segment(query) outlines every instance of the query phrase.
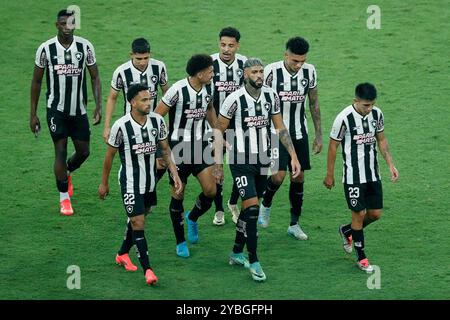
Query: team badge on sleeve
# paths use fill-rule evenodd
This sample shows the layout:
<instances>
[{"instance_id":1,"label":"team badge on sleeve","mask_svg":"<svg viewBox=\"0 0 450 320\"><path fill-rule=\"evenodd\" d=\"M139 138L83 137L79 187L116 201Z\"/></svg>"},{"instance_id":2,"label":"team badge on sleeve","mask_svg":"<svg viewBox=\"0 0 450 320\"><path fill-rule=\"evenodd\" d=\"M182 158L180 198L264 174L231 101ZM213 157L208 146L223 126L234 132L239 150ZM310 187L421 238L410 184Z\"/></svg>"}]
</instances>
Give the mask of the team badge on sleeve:
<instances>
[{"instance_id":1,"label":"team badge on sleeve","mask_svg":"<svg viewBox=\"0 0 450 320\"><path fill-rule=\"evenodd\" d=\"M166 126L164 122L162 121L161 120L159 134L159 139L162 140L166 138L167 134Z\"/></svg>"},{"instance_id":2,"label":"team badge on sleeve","mask_svg":"<svg viewBox=\"0 0 450 320\"><path fill-rule=\"evenodd\" d=\"M39 59L39 63L41 67L45 67L47 63L46 53L44 49L42 49Z\"/></svg>"},{"instance_id":3,"label":"team badge on sleeve","mask_svg":"<svg viewBox=\"0 0 450 320\"><path fill-rule=\"evenodd\" d=\"M229 117L233 117L233 116L237 109L237 102L235 101L228 110L227 113L227 114Z\"/></svg>"},{"instance_id":4,"label":"team badge on sleeve","mask_svg":"<svg viewBox=\"0 0 450 320\"><path fill-rule=\"evenodd\" d=\"M170 100L169 102L170 106L172 106L176 105L179 99L179 95L178 91L177 91Z\"/></svg>"},{"instance_id":5,"label":"team badge on sleeve","mask_svg":"<svg viewBox=\"0 0 450 320\"><path fill-rule=\"evenodd\" d=\"M161 71L160 78L160 82L159 80L160 85L164 86L165 85L167 84L167 78L165 70L164 69Z\"/></svg>"},{"instance_id":6,"label":"team badge on sleeve","mask_svg":"<svg viewBox=\"0 0 450 320\"><path fill-rule=\"evenodd\" d=\"M377 130L379 131L384 129L384 121L382 116L378 121L376 127Z\"/></svg>"},{"instance_id":7,"label":"team badge on sleeve","mask_svg":"<svg viewBox=\"0 0 450 320\"><path fill-rule=\"evenodd\" d=\"M278 95L275 95L275 102L274 109L274 113L276 113L280 112L280 101Z\"/></svg>"},{"instance_id":8,"label":"team badge on sleeve","mask_svg":"<svg viewBox=\"0 0 450 320\"><path fill-rule=\"evenodd\" d=\"M273 72L271 71L267 77L265 83L266 81L266 85L270 87L272 86L273 78Z\"/></svg>"},{"instance_id":9,"label":"team badge on sleeve","mask_svg":"<svg viewBox=\"0 0 450 320\"><path fill-rule=\"evenodd\" d=\"M120 74L119 74L118 78L117 76L116 87L119 89L123 88L123 80Z\"/></svg>"},{"instance_id":10,"label":"team badge on sleeve","mask_svg":"<svg viewBox=\"0 0 450 320\"><path fill-rule=\"evenodd\" d=\"M90 65L91 65L95 63L95 59L93 51L92 52L91 48L87 47L87 64Z\"/></svg>"},{"instance_id":11,"label":"team badge on sleeve","mask_svg":"<svg viewBox=\"0 0 450 320\"><path fill-rule=\"evenodd\" d=\"M119 129L115 137L115 138L111 136L110 140L111 144L117 147L121 145L123 142L123 134L121 129Z\"/></svg>"}]
</instances>

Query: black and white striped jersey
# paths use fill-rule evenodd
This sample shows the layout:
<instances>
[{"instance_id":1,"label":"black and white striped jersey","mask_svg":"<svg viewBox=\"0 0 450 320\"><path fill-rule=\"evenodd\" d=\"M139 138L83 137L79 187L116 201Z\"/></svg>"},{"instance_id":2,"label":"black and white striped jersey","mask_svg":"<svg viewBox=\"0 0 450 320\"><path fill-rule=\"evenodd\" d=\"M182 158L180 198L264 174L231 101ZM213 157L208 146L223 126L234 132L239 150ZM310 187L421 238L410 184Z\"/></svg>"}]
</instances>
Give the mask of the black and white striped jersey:
<instances>
[{"instance_id":1,"label":"black and white striped jersey","mask_svg":"<svg viewBox=\"0 0 450 320\"><path fill-rule=\"evenodd\" d=\"M272 89L266 86L261 87L261 93L257 101L249 94L244 86L227 97L223 103L220 110L220 115L230 120L230 125L226 132L226 139L232 145L232 150L229 154L229 163L237 164L244 160L246 164L252 163L263 164L265 165L270 163L271 134L270 134L272 115L280 113L280 103L277 93Z\"/></svg>"},{"instance_id":2,"label":"black and white striped jersey","mask_svg":"<svg viewBox=\"0 0 450 320\"><path fill-rule=\"evenodd\" d=\"M46 73L47 91L46 96L47 108L59 111L71 116L82 115L86 113L87 98L86 75L86 66L91 66L96 63L94 47L88 40L77 36L73 36L73 42L67 49L63 47L55 36L40 45L36 52L35 65L40 68L47 69Z\"/></svg>"},{"instance_id":3,"label":"black and white striped jersey","mask_svg":"<svg viewBox=\"0 0 450 320\"><path fill-rule=\"evenodd\" d=\"M229 94L235 91L243 85L244 76L243 75L243 65L247 59L244 55L236 54L233 62L229 65L222 61L218 52L210 56L213 58L214 75L212 81L214 90L213 97L214 95L213 103L217 116L219 113L221 104Z\"/></svg>"},{"instance_id":4,"label":"black and white striped jersey","mask_svg":"<svg viewBox=\"0 0 450 320\"><path fill-rule=\"evenodd\" d=\"M305 110L305 105L309 89L314 89L317 85L317 77L315 68L312 64L304 63L298 72L293 75L289 73L284 64L284 61L280 61L267 65L264 70L265 84L272 88L278 93L280 100L283 119L284 123L290 134L293 140L299 140L306 136L308 132Z\"/></svg>"},{"instance_id":5,"label":"black and white striped jersey","mask_svg":"<svg viewBox=\"0 0 450 320\"><path fill-rule=\"evenodd\" d=\"M190 84L187 77L177 82L171 86L162 99L162 102L170 108L169 113L169 132L171 145L181 141L198 141L203 140L203 136L207 131L207 126L206 115L208 106L212 98L211 84L203 86L201 90L197 92Z\"/></svg>"},{"instance_id":6,"label":"black and white striped jersey","mask_svg":"<svg viewBox=\"0 0 450 320\"><path fill-rule=\"evenodd\" d=\"M340 112L334 121L332 129L330 134L330 138L342 142L343 168L343 182L347 184L354 184L372 182L381 180L378 166L376 144L376 134L384 131L384 119L383 114L380 109L374 106L371 112L367 115L363 116L356 111L352 104Z\"/></svg>"},{"instance_id":7,"label":"black and white striped jersey","mask_svg":"<svg viewBox=\"0 0 450 320\"><path fill-rule=\"evenodd\" d=\"M165 86L168 82L168 78L165 64L161 61L151 58L147 67L144 71L141 71L134 66L131 60L121 65L114 71L111 83L111 87L115 90L118 91L122 90L124 98L124 114L125 114L131 111L131 106L126 97L127 92L129 87L134 84L141 84L148 87L152 99L153 99L151 111L155 109L157 104L158 86Z\"/></svg>"},{"instance_id":8,"label":"black and white striped jersey","mask_svg":"<svg viewBox=\"0 0 450 320\"><path fill-rule=\"evenodd\" d=\"M159 141L167 139L167 128L163 118L158 114L151 112L147 117L146 123L142 126L133 119L131 113L126 114L117 120L112 126L108 144L118 149L121 161L121 167L119 173L119 179L121 187L125 189L127 193L138 193L143 194L154 190L156 183L156 152Z\"/></svg>"}]
</instances>

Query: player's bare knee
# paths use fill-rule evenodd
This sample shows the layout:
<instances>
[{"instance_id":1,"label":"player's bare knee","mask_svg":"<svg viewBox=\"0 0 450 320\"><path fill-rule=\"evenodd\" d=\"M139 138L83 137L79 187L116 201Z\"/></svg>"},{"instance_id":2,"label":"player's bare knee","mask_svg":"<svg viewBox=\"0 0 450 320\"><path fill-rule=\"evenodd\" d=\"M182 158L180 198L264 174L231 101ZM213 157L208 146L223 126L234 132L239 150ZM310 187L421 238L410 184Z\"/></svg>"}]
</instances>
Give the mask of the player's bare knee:
<instances>
[{"instance_id":1,"label":"player's bare knee","mask_svg":"<svg viewBox=\"0 0 450 320\"><path fill-rule=\"evenodd\" d=\"M369 218L373 221L378 220L380 219L382 215L382 211L380 210L371 210L370 212L369 210L367 214Z\"/></svg>"},{"instance_id":2,"label":"player's bare knee","mask_svg":"<svg viewBox=\"0 0 450 320\"><path fill-rule=\"evenodd\" d=\"M67 147L65 146L55 144L55 157L56 161L66 162L67 156Z\"/></svg>"},{"instance_id":3,"label":"player's bare knee","mask_svg":"<svg viewBox=\"0 0 450 320\"><path fill-rule=\"evenodd\" d=\"M366 216L366 211L364 210L360 211L357 212L353 211L352 212L352 223L354 222L359 224L360 223L362 224L364 220L365 214Z\"/></svg>"},{"instance_id":4,"label":"player's bare knee","mask_svg":"<svg viewBox=\"0 0 450 320\"><path fill-rule=\"evenodd\" d=\"M131 225L133 230L144 230L145 224L145 217L142 213L142 215L136 216L131 218Z\"/></svg>"},{"instance_id":5,"label":"player's bare knee","mask_svg":"<svg viewBox=\"0 0 450 320\"><path fill-rule=\"evenodd\" d=\"M277 173L271 176L271 179L274 184L279 186L280 185L282 184L286 175L286 171L278 171Z\"/></svg>"},{"instance_id":6,"label":"player's bare knee","mask_svg":"<svg viewBox=\"0 0 450 320\"><path fill-rule=\"evenodd\" d=\"M296 183L303 183L304 181L304 172L302 171L300 171L300 174L298 176L294 178L291 175L291 182Z\"/></svg>"},{"instance_id":7,"label":"player's bare knee","mask_svg":"<svg viewBox=\"0 0 450 320\"><path fill-rule=\"evenodd\" d=\"M206 197L210 198L214 198L216 194L216 186L214 185L210 186L206 187L208 188L203 189L203 192Z\"/></svg>"}]
</instances>

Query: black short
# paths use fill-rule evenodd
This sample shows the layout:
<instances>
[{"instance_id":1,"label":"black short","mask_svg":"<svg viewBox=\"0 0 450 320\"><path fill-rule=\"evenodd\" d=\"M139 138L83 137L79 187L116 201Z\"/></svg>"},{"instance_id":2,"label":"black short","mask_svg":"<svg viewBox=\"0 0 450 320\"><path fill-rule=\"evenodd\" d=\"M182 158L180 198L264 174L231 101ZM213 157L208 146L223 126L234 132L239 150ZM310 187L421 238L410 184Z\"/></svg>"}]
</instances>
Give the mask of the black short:
<instances>
[{"instance_id":1,"label":"black short","mask_svg":"<svg viewBox=\"0 0 450 320\"><path fill-rule=\"evenodd\" d=\"M213 165L204 163L200 164L182 164L184 163L177 165L178 174L180 178L181 181L185 184L187 184L188 178L192 173L193 176L197 176L200 172L209 167ZM171 185L174 185L174 181L171 174L169 174L169 181Z\"/></svg>"},{"instance_id":2,"label":"black short","mask_svg":"<svg viewBox=\"0 0 450 320\"><path fill-rule=\"evenodd\" d=\"M47 121L51 136L54 142L63 139L70 137L74 140L86 141L90 142L90 132L89 123L88 119L87 114L75 116L71 116L67 115L62 112L55 110L47 108Z\"/></svg>"},{"instance_id":3,"label":"black short","mask_svg":"<svg viewBox=\"0 0 450 320\"><path fill-rule=\"evenodd\" d=\"M344 193L347 201L348 207L351 211L358 212L367 209L383 209L383 200L382 185L381 181L375 181L377 182L372 182L360 184L344 184Z\"/></svg>"},{"instance_id":4,"label":"black short","mask_svg":"<svg viewBox=\"0 0 450 320\"><path fill-rule=\"evenodd\" d=\"M296 140L292 140L294 148L301 166L301 171L310 170L311 168L310 164L309 149L308 136L306 136L302 139ZM278 163L278 169L280 171L287 171L287 169L292 172L291 163L291 158L288 152L284 146L283 146L280 141L279 145L278 154L276 149L272 147L272 160L274 160L275 169ZM277 161L277 154L278 156L278 162Z\"/></svg>"},{"instance_id":5,"label":"black short","mask_svg":"<svg viewBox=\"0 0 450 320\"><path fill-rule=\"evenodd\" d=\"M249 199L256 197L261 198L266 187L268 170L267 166L252 165L246 164L230 164L230 170L233 177L233 181L237 188L240 196L243 201Z\"/></svg>"},{"instance_id":6,"label":"black short","mask_svg":"<svg viewBox=\"0 0 450 320\"><path fill-rule=\"evenodd\" d=\"M122 200L127 216L131 218L132 217L141 215L146 213L150 207L156 205L156 191L146 193L142 194L138 193L127 193L125 189L121 188Z\"/></svg>"}]
</instances>

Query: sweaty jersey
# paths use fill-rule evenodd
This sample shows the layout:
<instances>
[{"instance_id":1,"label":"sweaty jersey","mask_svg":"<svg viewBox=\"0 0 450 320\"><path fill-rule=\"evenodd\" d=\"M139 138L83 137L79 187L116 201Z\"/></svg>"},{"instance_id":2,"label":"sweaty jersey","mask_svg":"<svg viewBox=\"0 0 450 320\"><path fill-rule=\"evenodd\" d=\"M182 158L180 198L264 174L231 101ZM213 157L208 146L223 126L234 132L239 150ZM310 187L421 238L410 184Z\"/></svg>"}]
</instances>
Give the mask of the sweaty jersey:
<instances>
[{"instance_id":1,"label":"sweaty jersey","mask_svg":"<svg viewBox=\"0 0 450 320\"><path fill-rule=\"evenodd\" d=\"M220 107L223 102L228 95L235 91L243 85L244 76L243 75L243 66L247 58L244 56L239 54L235 54L235 58L233 62L229 65L222 61L219 53L216 53L211 56L213 60L214 75L212 81L214 90L213 97L214 95L213 103L217 116L219 113Z\"/></svg>"},{"instance_id":2,"label":"sweaty jersey","mask_svg":"<svg viewBox=\"0 0 450 320\"><path fill-rule=\"evenodd\" d=\"M157 104L158 86L165 86L168 82L167 72L165 64L161 61L151 58L147 67L144 71L141 71L134 66L131 60L121 65L114 71L111 83L111 86L114 90L123 92L124 100L124 114L131 112L131 104L127 101L126 96L129 87L134 84L141 84L148 87L153 103L151 111L155 110Z\"/></svg>"},{"instance_id":3,"label":"sweaty jersey","mask_svg":"<svg viewBox=\"0 0 450 320\"><path fill-rule=\"evenodd\" d=\"M343 182L347 184L354 184L372 182L381 180L378 166L376 144L376 135L384 130L384 119L383 114L380 109L374 106L371 112L367 115L363 116L356 111L352 104L340 112L334 121L330 136L331 139L342 142L343 170Z\"/></svg>"},{"instance_id":4,"label":"sweaty jersey","mask_svg":"<svg viewBox=\"0 0 450 320\"><path fill-rule=\"evenodd\" d=\"M304 63L298 72L293 75L289 73L284 64L284 61L280 61L267 65L264 70L265 84L272 88L278 93L280 100L282 114L284 123L292 139L301 139L306 136L308 132L305 111L305 104L309 89L315 89L317 85L317 77L315 68L312 64Z\"/></svg>"},{"instance_id":5,"label":"sweaty jersey","mask_svg":"<svg viewBox=\"0 0 450 320\"><path fill-rule=\"evenodd\" d=\"M163 118L158 114L150 112L147 118L146 123L142 126L133 119L131 113L126 114L117 120L112 126L108 144L118 149L121 161L121 167L119 173L119 179L121 187L125 189L127 193L138 193L143 194L154 190L156 183L156 164L155 159L159 141L167 139L167 129Z\"/></svg>"},{"instance_id":6,"label":"sweaty jersey","mask_svg":"<svg viewBox=\"0 0 450 320\"><path fill-rule=\"evenodd\" d=\"M47 89L46 98L47 108L62 112L67 115L74 116L83 115L86 113L87 99L86 74L86 66L93 66L96 62L94 48L90 42L82 37L74 36L72 43L67 49L60 44L57 35L40 45L36 52L35 65L42 69L46 69L46 75Z\"/></svg>"},{"instance_id":7,"label":"sweaty jersey","mask_svg":"<svg viewBox=\"0 0 450 320\"><path fill-rule=\"evenodd\" d=\"M232 148L230 155L229 163L236 164L244 163L247 164L259 164L268 165L270 162L270 156L269 152L271 145L270 132L272 115L280 113L280 105L277 93L269 87L263 86L259 98L255 99L249 94L244 86L239 89L227 97L223 103L220 110L220 115L230 120L230 125L226 132L227 141L231 144Z\"/></svg>"}]
</instances>

